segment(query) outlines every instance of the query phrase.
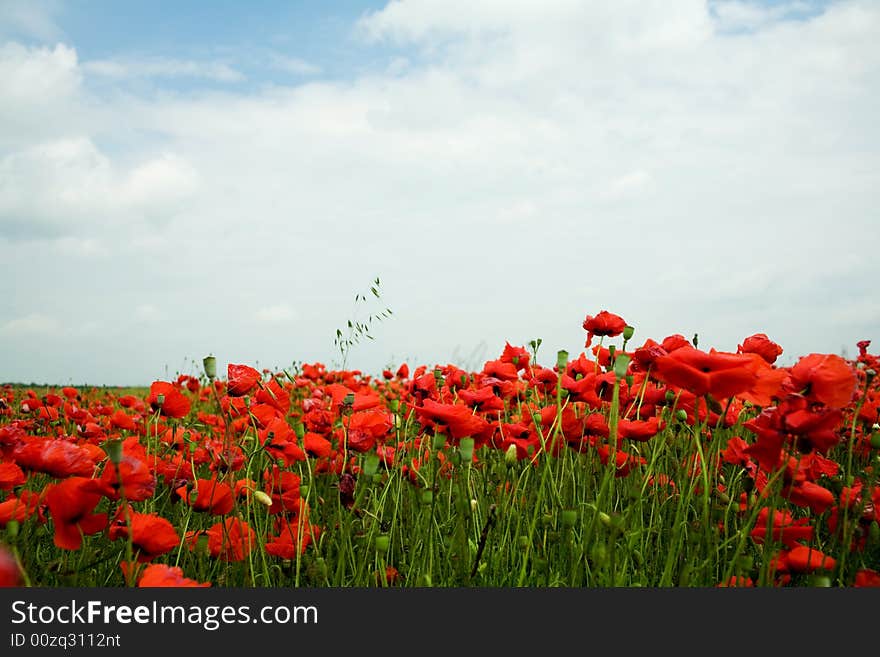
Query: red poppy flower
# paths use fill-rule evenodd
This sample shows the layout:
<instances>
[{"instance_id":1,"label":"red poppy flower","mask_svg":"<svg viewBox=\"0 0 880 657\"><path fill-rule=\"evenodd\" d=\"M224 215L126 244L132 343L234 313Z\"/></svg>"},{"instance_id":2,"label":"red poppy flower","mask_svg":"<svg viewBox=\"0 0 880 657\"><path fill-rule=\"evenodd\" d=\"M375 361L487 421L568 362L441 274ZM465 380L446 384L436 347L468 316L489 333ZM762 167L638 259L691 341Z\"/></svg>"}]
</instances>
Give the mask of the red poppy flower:
<instances>
[{"instance_id":1,"label":"red poppy flower","mask_svg":"<svg viewBox=\"0 0 880 657\"><path fill-rule=\"evenodd\" d=\"M211 582L201 583L195 580L184 577L182 568L163 564L151 564L145 568L138 581L138 587L148 588L153 587L173 587L177 588L188 587L211 587Z\"/></svg>"},{"instance_id":2,"label":"red poppy flower","mask_svg":"<svg viewBox=\"0 0 880 657\"><path fill-rule=\"evenodd\" d=\"M14 520L21 523L39 511L41 500L41 496L31 491L23 490L19 498L13 495L7 498L4 502L0 503L0 528L4 528L10 521Z\"/></svg>"},{"instance_id":3,"label":"red poppy flower","mask_svg":"<svg viewBox=\"0 0 880 657\"><path fill-rule=\"evenodd\" d=\"M618 437L641 442L645 442L654 436L663 429L663 423L656 417L652 417L644 421L621 419L618 423Z\"/></svg>"},{"instance_id":4,"label":"red poppy flower","mask_svg":"<svg viewBox=\"0 0 880 657\"><path fill-rule=\"evenodd\" d=\"M21 583L21 576L17 561L10 552L0 545L0 587L18 587Z\"/></svg>"},{"instance_id":5,"label":"red poppy flower","mask_svg":"<svg viewBox=\"0 0 880 657\"><path fill-rule=\"evenodd\" d=\"M107 525L107 513L92 513L101 499L101 494L88 491L89 479L82 477L72 477L47 488L46 500L55 529L54 542L57 547L70 550L77 550L82 546L82 534L94 534L103 530Z\"/></svg>"},{"instance_id":6,"label":"red poppy flower","mask_svg":"<svg viewBox=\"0 0 880 657\"><path fill-rule=\"evenodd\" d=\"M756 544L762 544L769 535L771 540L781 542L787 547L791 548L796 547L802 541L812 539L814 530L810 523L810 519L806 518L794 519L790 512L783 510L776 510L772 512L767 508L763 508L759 513L755 527L749 534Z\"/></svg>"},{"instance_id":7,"label":"red poppy flower","mask_svg":"<svg viewBox=\"0 0 880 657\"><path fill-rule=\"evenodd\" d=\"M221 558L227 561L243 561L256 545L257 539L256 533L248 524L239 518L229 517L225 521L215 524L205 532L208 537L208 549L211 555L216 558Z\"/></svg>"},{"instance_id":8,"label":"red poppy flower","mask_svg":"<svg viewBox=\"0 0 880 657\"><path fill-rule=\"evenodd\" d=\"M870 569L862 569L857 572L855 578L854 587L880 587L880 572Z\"/></svg>"},{"instance_id":9,"label":"red poppy flower","mask_svg":"<svg viewBox=\"0 0 880 657\"><path fill-rule=\"evenodd\" d=\"M154 514L138 513L122 508L117 514L109 529L108 535L111 540L127 539L129 535L129 528L126 519L127 512L131 527L130 533L134 550L137 552L137 561L144 564L156 557L169 552L179 545L180 539L171 522L167 519Z\"/></svg>"},{"instance_id":10,"label":"red poppy flower","mask_svg":"<svg viewBox=\"0 0 880 657\"><path fill-rule=\"evenodd\" d=\"M177 495L195 510L208 512L215 515L224 515L230 512L234 505L233 493L231 488L228 484L219 482L215 479L198 479L193 485L182 486L176 489Z\"/></svg>"},{"instance_id":11,"label":"red poppy flower","mask_svg":"<svg viewBox=\"0 0 880 657\"><path fill-rule=\"evenodd\" d=\"M705 352L689 346L684 346L656 359L654 366L654 375L661 381L685 389L697 396L710 395L719 399L727 398L750 389L758 379L756 362L749 354L734 354L714 351Z\"/></svg>"},{"instance_id":12,"label":"red poppy flower","mask_svg":"<svg viewBox=\"0 0 880 657\"><path fill-rule=\"evenodd\" d=\"M762 357L767 363L772 364L777 360L778 356L783 353L783 349L776 343L770 340L766 334L761 333L757 333L745 339L741 345L738 345L738 353L753 353Z\"/></svg>"},{"instance_id":13,"label":"red poppy flower","mask_svg":"<svg viewBox=\"0 0 880 657\"><path fill-rule=\"evenodd\" d=\"M530 354L524 347L515 347L506 342L505 347L500 359L503 362L509 362L515 365L518 370L523 370L528 367L530 360Z\"/></svg>"},{"instance_id":14,"label":"red poppy flower","mask_svg":"<svg viewBox=\"0 0 880 657\"><path fill-rule=\"evenodd\" d=\"M296 434L284 418L275 418L266 427L258 432L258 438L268 453L288 465L298 461L303 461L307 459L307 453L299 447Z\"/></svg>"},{"instance_id":15,"label":"red poppy flower","mask_svg":"<svg viewBox=\"0 0 880 657\"><path fill-rule=\"evenodd\" d=\"M802 573L812 572L816 570L833 570L836 564L836 560L828 556L816 549L801 545L790 550L785 556L785 560L789 569L793 572Z\"/></svg>"},{"instance_id":16,"label":"red poppy flower","mask_svg":"<svg viewBox=\"0 0 880 657\"><path fill-rule=\"evenodd\" d=\"M393 426L392 417L389 413L372 411L355 412L344 424L346 428L347 446L350 450L363 453L372 450L377 442L383 442ZM343 430L339 429L340 441L343 436Z\"/></svg>"},{"instance_id":17,"label":"red poppy flower","mask_svg":"<svg viewBox=\"0 0 880 657\"><path fill-rule=\"evenodd\" d=\"M53 477L62 478L74 475L87 477L92 475L95 469L95 461L90 450L61 439L37 439L26 443L14 453L14 460L23 468L34 471L46 473Z\"/></svg>"},{"instance_id":18,"label":"red poppy flower","mask_svg":"<svg viewBox=\"0 0 880 657\"><path fill-rule=\"evenodd\" d=\"M15 463L0 463L0 490L10 490L14 487L24 484L26 480L24 473L20 467Z\"/></svg>"},{"instance_id":19,"label":"red poppy flower","mask_svg":"<svg viewBox=\"0 0 880 657\"><path fill-rule=\"evenodd\" d=\"M297 554L304 554L306 549L313 539L313 533L316 537L318 533L318 527L314 525L309 525L307 521L294 520L283 522L276 536L269 539L265 545L266 552L274 556L286 559L294 559Z\"/></svg>"},{"instance_id":20,"label":"red poppy flower","mask_svg":"<svg viewBox=\"0 0 880 657\"><path fill-rule=\"evenodd\" d=\"M593 336L605 336L614 337L622 334L627 325L624 318L604 310L593 316L587 315L581 327L589 333L584 347L591 347Z\"/></svg>"},{"instance_id":21,"label":"red poppy flower","mask_svg":"<svg viewBox=\"0 0 880 657\"><path fill-rule=\"evenodd\" d=\"M261 372L249 366L241 364L228 364L227 371L227 395L234 397L240 397L248 394L257 384L262 378Z\"/></svg>"},{"instance_id":22,"label":"red poppy flower","mask_svg":"<svg viewBox=\"0 0 880 657\"><path fill-rule=\"evenodd\" d=\"M328 457L332 451L332 443L320 434L310 432L306 432L303 438L303 445L307 453L316 457Z\"/></svg>"},{"instance_id":23,"label":"red poppy flower","mask_svg":"<svg viewBox=\"0 0 880 657\"><path fill-rule=\"evenodd\" d=\"M100 478L93 479L87 488L92 492L97 492L112 500L118 500L123 497L129 502L137 502L146 500L153 496L156 486L156 477L149 465L145 462L146 454L142 449L143 458L138 457L130 451L124 451L118 465L108 460Z\"/></svg>"},{"instance_id":24,"label":"red poppy flower","mask_svg":"<svg viewBox=\"0 0 880 657\"><path fill-rule=\"evenodd\" d=\"M160 381L156 381L151 384L148 402L154 411L159 410L164 417L177 418L182 418L189 414L191 407L191 401L178 388L171 383ZM160 394L162 397L162 404L159 403Z\"/></svg>"},{"instance_id":25,"label":"red poppy flower","mask_svg":"<svg viewBox=\"0 0 880 657\"><path fill-rule=\"evenodd\" d=\"M799 392L806 389L805 396L818 401L831 408L842 408L848 405L852 399L857 387L857 377L853 368L842 358L833 354L811 354L802 358L790 369L791 383L794 392Z\"/></svg>"},{"instance_id":26,"label":"red poppy flower","mask_svg":"<svg viewBox=\"0 0 880 657\"><path fill-rule=\"evenodd\" d=\"M485 435L487 430L491 430L491 425L482 417L474 414L467 406L455 404L442 404L426 398L421 406L414 408L419 420L423 425L447 430L449 436L456 441L468 436L476 438Z\"/></svg>"},{"instance_id":27,"label":"red poppy flower","mask_svg":"<svg viewBox=\"0 0 880 657\"><path fill-rule=\"evenodd\" d=\"M137 431L137 425L134 418L125 413L122 409L118 409L111 417L111 426L118 429L129 431Z\"/></svg>"}]
</instances>

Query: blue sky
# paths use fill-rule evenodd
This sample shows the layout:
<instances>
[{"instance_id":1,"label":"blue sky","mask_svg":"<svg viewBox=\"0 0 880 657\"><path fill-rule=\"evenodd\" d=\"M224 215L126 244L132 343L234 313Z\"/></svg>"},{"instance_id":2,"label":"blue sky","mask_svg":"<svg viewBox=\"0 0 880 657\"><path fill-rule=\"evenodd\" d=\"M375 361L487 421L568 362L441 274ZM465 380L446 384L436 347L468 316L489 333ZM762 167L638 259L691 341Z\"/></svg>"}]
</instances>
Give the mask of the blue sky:
<instances>
[{"instance_id":1,"label":"blue sky","mask_svg":"<svg viewBox=\"0 0 880 657\"><path fill-rule=\"evenodd\" d=\"M0 293L0 380L136 385L191 370L210 351L221 361L277 366L336 359L335 329L378 309L352 303L377 275L393 318L375 327L375 340L356 347L348 364L373 373L406 360L410 365L455 362L478 367L505 347L540 337L551 364L558 348L580 353L583 317L607 308L637 327L634 342L699 332L701 346L732 350L751 333L764 332L784 347L783 362L814 351L855 353L855 341L880 338L880 308L875 291L880 265L866 245L878 241L876 189L880 188L880 138L875 125L880 96L880 4L872 0L776 0L772 2L623 0L613 2L420 0L393 2L145 2L4 0L0 5Z\"/></svg>"}]
</instances>

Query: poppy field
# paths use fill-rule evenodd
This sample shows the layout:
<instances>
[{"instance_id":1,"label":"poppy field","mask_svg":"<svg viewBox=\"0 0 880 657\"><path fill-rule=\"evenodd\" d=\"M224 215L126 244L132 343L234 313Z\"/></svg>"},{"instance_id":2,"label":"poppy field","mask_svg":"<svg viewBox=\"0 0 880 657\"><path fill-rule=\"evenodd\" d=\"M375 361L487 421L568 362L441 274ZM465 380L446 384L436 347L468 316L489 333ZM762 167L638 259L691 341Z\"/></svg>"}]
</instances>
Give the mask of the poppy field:
<instances>
[{"instance_id":1,"label":"poppy field","mask_svg":"<svg viewBox=\"0 0 880 657\"><path fill-rule=\"evenodd\" d=\"M542 354L540 339L521 346L506 344L477 372L446 365L398 364L376 376L313 362L277 372L234 363L218 373L215 356L205 356L203 369L138 389L5 386L0 391L0 584L8 586L393 587L847 587L880 586L880 385L876 375L880 360L862 340L857 359L822 353L804 355L788 368L776 364L784 349L762 333L746 337L734 353L706 349L681 335L634 341L635 329L619 316L605 310L584 319L584 351Z\"/></svg>"}]
</instances>

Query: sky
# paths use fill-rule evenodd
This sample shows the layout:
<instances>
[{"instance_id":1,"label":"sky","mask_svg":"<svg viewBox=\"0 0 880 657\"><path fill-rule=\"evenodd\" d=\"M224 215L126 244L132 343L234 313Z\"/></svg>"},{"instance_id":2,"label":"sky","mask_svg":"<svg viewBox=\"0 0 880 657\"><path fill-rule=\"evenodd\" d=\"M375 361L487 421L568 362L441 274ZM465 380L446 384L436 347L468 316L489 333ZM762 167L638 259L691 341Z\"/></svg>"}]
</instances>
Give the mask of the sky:
<instances>
[{"instance_id":1,"label":"sky","mask_svg":"<svg viewBox=\"0 0 880 657\"><path fill-rule=\"evenodd\" d=\"M275 369L317 362L378 374L387 367L447 364L479 369L510 343L521 347L540 337L539 363L553 365L557 351L584 352L584 317L608 309L636 328L631 346L673 334L699 335L699 346L733 352L745 337L762 331L783 347L783 366L810 352L857 354L857 340L880 340L879 178L880 173L880 4L874 0L781 1L627 0L426 0L306 2L126 0L0 0L0 381L82 385L139 385L201 371L202 357ZM335 332L389 308L393 314L370 322L369 335L341 354Z\"/></svg>"}]
</instances>

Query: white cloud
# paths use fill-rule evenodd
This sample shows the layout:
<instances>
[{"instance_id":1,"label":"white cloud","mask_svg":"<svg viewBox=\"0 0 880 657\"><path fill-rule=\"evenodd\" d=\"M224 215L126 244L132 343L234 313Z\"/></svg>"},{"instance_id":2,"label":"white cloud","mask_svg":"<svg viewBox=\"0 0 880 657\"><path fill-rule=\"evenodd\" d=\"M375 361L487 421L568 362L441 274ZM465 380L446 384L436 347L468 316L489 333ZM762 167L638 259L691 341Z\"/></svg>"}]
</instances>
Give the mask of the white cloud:
<instances>
[{"instance_id":1,"label":"white cloud","mask_svg":"<svg viewBox=\"0 0 880 657\"><path fill-rule=\"evenodd\" d=\"M102 77L115 79L148 78L202 78L219 82L234 83L246 79L244 74L224 62L210 61L206 62L191 60L184 60L162 57L121 57L116 59L89 60L83 63L83 68L86 73Z\"/></svg>"},{"instance_id":2,"label":"white cloud","mask_svg":"<svg viewBox=\"0 0 880 657\"><path fill-rule=\"evenodd\" d=\"M8 320L0 325L0 335L7 337L17 337L24 338L48 336L53 336L59 334L60 330L60 323L53 317L38 313L33 313L28 315Z\"/></svg>"},{"instance_id":3,"label":"white cloud","mask_svg":"<svg viewBox=\"0 0 880 657\"><path fill-rule=\"evenodd\" d=\"M116 164L95 145L90 138L81 136L38 144L0 159L0 225L9 227L20 236L28 236L33 232L55 234L78 232L84 228L112 225L127 220L166 220L193 193L198 183L198 175L191 165L182 158L171 153L162 154L125 170Z\"/></svg>"},{"instance_id":4,"label":"white cloud","mask_svg":"<svg viewBox=\"0 0 880 657\"><path fill-rule=\"evenodd\" d=\"M4 0L0 5L0 37L13 37L21 35L46 41L56 40L61 37L62 32L54 17L58 8L58 2L54 0Z\"/></svg>"},{"instance_id":5,"label":"white cloud","mask_svg":"<svg viewBox=\"0 0 880 657\"><path fill-rule=\"evenodd\" d=\"M606 189L600 192L601 197L607 200L618 200L635 196L645 192L653 184L653 179L650 173L642 170L637 170L614 179L610 181Z\"/></svg>"},{"instance_id":6,"label":"white cloud","mask_svg":"<svg viewBox=\"0 0 880 657\"><path fill-rule=\"evenodd\" d=\"M275 54L270 57L270 62L273 67L279 70L296 75L309 76L320 74L322 68L299 58Z\"/></svg>"},{"instance_id":7,"label":"white cloud","mask_svg":"<svg viewBox=\"0 0 880 657\"><path fill-rule=\"evenodd\" d=\"M134 317L138 320L144 322L154 322L164 318L164 313L153 304L146 303L137 305L134 310Z\"/></svg>"},{"instance_id":8,"label":"white cloud","mask_svg":"<svg viewBox=\"0 0 880 657\"><path fill-rule=\"evenodd\" d=\"M283 303L263 307L257 310L254 316L257 321L270 323L283 322L288 321L296 317L296 312L288 305Z\"/></svg>"}]
</instances>

